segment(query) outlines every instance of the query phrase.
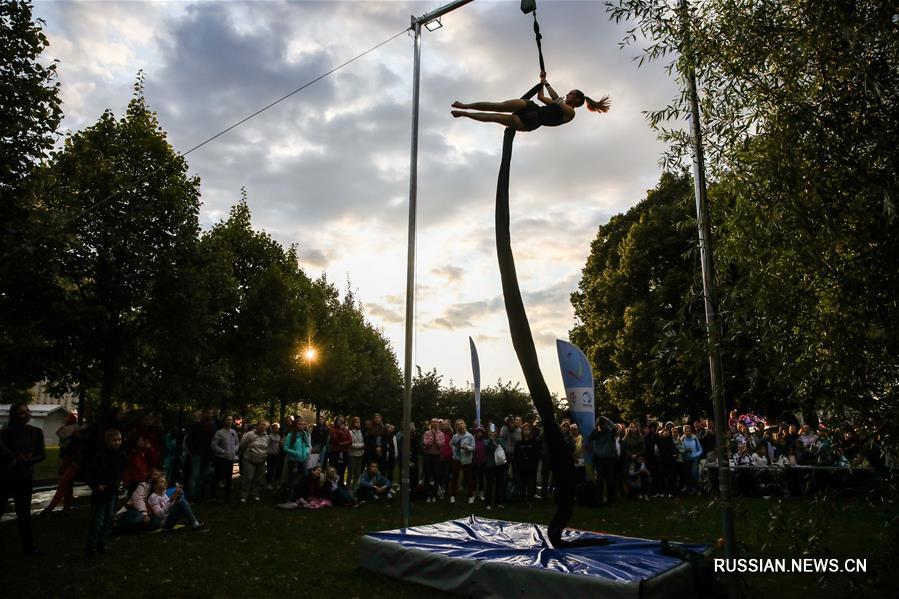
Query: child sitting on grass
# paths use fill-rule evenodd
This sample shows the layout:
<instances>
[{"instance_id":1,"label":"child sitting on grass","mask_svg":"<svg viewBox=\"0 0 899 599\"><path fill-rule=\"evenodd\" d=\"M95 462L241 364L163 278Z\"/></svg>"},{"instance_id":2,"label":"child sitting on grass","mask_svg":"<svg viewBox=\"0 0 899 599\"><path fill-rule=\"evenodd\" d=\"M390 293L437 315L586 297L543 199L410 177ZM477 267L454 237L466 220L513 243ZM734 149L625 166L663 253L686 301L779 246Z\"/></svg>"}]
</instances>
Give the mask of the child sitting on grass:
<instances>
[{"instance_id":1,"label":"child sitting on grass","mask_svg":"<svg viewBox=\"0 0 899 599\"><path fill-rule=\"evenodd\" d=\"M649 497L649 492L652 487L652 480L651 475L645 464L645 457L639 454L631 463L628 470L628 487L630 492L636 495L638 499L648 501Z\"/></svg>"},{"instance_id":2,"label":"child sitting on grass","mask_svg":"<svg viewBox=\"0 0 899 599\"><path fill-rule=\"evenodd\" d=\"M174 493L170 496L166 494L167 482L165 477L161 476L154 481L153 492L147 500L147 504L150 514L150 526L155 529L161 526L164 531L171 531L179 521L183 519L188 522L193 530L202 531L208 530L206 525L198 521L184 495L183 490L180 484L176 485Z\"/></svg>"},{"instance_id":3,"label":"child sitting on grass","mask_svg":"<svg viewBox=\"0 0 899 599\"><path fill-rule=\"evenodd\" d=\"M373 500L380 500L385 497L388 501L394 497L391 488L391 482L379 472L378 464L376 461L372 461L366 470L362 473L356 493L356 497L361 502Z\"/></svg>"},{"instance_id":4,"label":"child sitting on grass","mask_svg":"<svg viewBox=\"0 0 899 599\"><path fill-rule=\"evenodd\" d=\"M328 467L325 484L328 497L333 505L338 507L343 506L355 506L355 500L350 492L340 484L341 480L335 467Z\"/></svg>"}]
</instances>

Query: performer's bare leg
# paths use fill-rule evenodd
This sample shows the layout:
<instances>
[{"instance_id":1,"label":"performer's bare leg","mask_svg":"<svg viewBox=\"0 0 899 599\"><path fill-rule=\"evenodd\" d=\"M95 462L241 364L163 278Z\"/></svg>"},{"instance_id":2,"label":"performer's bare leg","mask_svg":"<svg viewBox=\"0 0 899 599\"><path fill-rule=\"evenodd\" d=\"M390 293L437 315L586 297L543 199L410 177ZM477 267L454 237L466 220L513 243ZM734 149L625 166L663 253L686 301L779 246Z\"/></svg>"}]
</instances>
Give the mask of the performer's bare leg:
<instances>
[{"instance_id":1,"label":"performer's bare leg","mask_svg":"<svg viewBox=\"0 0 899 599\"><path fill-rule=\"evenodd\" d=\"M465 117L482 122L491 122L500 124L506 127L511 127L519 130L523 130L523 126L520 120L516 115L499 113L471 113L459 110L450 111L454 118Z\"/></svg>"},{"instance_id":2,"label":"performer's bare leg","mask_svg":"<svg viewBox=\"0 0 899 599\"><path fill-rule=\"evenodd\" d=\"M458 108L471 110L497 112L503 112L512 113L524 109L527 105L527 101L520 99L513 99L501 102L476 102L467 104L457 101L452 104L452 108Z\"/></svg>"}]
</instances>

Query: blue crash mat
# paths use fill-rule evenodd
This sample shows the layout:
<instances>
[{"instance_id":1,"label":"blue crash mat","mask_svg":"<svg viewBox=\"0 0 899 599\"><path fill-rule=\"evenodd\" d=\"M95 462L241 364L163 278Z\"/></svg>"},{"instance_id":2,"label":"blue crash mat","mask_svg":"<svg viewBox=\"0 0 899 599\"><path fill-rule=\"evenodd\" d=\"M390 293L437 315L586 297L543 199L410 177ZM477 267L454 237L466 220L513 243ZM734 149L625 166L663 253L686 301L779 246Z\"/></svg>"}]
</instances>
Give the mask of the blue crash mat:
<instances>
[{"instance_id":1,"label":"blue crash mat","mask_svg":"<svg viewBox=\"0 0 899 599\"><path fill-rule=\"evenodd\" d=\"M566 540L609 539L609 545L556 549L550 546L545 526L529 523L521 523L471 517L390 531L372 532L364 536L380 541L398 545L405 549L423 551L436 556L509 566L518 566L566 574L572 574L626 583L639 583L683 564L683 560L661 554L659 541L568 529L563 536ZM710 546L695 544L672 544L678 547L700 553L707 553Z\"/></svg>"}]
</instances>

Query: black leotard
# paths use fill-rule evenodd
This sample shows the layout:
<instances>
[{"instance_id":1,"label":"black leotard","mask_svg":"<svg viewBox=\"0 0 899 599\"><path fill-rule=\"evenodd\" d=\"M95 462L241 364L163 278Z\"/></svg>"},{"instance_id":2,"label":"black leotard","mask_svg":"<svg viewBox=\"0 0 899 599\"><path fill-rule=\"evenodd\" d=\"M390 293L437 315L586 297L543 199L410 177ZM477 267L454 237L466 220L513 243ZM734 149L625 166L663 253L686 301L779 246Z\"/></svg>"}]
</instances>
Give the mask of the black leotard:
<instances>
[{"instance_id":1,"label":"black leotard","mask_svg":"<svg viewBox=\"0 0 899 599\"><path fill-rule=\"evenodd\" d=\"M564 124L564 113L561 108L560 104L556 103L542 107L529 100L526 107L514 113L523 123L526 131L531 131L543 126L559 126Z\"/></svg>"}]
</instances>

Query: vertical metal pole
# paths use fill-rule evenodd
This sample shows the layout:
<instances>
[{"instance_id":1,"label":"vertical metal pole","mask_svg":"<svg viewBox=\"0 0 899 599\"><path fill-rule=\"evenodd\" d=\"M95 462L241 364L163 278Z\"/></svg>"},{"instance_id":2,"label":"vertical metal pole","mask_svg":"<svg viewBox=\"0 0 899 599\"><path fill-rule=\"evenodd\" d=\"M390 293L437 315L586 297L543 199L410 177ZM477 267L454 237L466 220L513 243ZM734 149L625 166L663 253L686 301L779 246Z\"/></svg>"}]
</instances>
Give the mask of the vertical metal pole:
<instances>
[{"instance_id":1,"label":"vertical metal pole","mask_svg":"<svg viewBox=\"0 0 899 599\"><path fill-rule=\"evenodd\" d=\"M411 143L408 243L406 300L404 382L402 458L401 471L401 498L403 521L403 527L409 527L410 509L410 455L411 449L410 434L412 388L412 354L414 317L416 220L419 104L421 41L421 23L413 16L412 25L414 33L413 105Z\"/></svg>"},{"instance_id":2,"label":"vertical metal pole","mask_svg":"<svg viewBox=\"0 0 899 599\"><path fill-rule=\"evenodd\" d=\"M721 522L727 560L736 558L735 535L730 477L729 458L725 443L726 424L723 385L723 368L720 354L721 330L717 312L717 295L711 241L710 220L706 184L704 159L695 69L690 42L689 16L687 0L681 0L680 4L688 54L685 74L687 81L690 106L690 126L693 145L693 168L697 221L703 284L705 315L709 348L709 360L715 428L715 449L717 458L721 512ZM730 575L728 586L733 597L735 577Z\"/></svg>"}]
</instances>

